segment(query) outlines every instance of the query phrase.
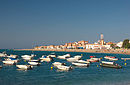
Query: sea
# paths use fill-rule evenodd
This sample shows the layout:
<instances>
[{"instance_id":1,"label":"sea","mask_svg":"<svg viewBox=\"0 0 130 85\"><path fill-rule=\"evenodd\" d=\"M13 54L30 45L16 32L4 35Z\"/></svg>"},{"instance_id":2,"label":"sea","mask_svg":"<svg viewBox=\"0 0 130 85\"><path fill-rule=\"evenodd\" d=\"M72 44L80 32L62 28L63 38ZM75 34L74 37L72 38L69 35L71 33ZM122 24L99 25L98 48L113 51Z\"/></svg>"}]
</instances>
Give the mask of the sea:
<instances>
[{"instance_id":1,"label":"sea","mask_svg":"<svg viewBox=\"0 0 130 85\"><path fill-rule=\"evenodd\" d=\"M118 61L115 62L117 63L123 67L122 69L108 68L100 67L100 62L91 63L89 67L76 67L71 64L71 63L61 59L55 58L54 57L54 61L48 63L49 62L42 62L40 66L33 66L35 67L31 70L20 70L15 66L17 65L6 65L1 62L5 59L4 58L0 58L0 65L4 66L1 68L0 69L0 85L130 85L130 60L125 60L127 61L121 60L121 58L130 58L130 55L118 54L99 53L94 53L76 52L64 52L46 51L19 51L7 49L2 49L1 51L0 49L0 53L6 51L6 52L8 55L13 54L20 56L17 58L20 59L20 62L16 64L24 64L24 65L28 64L27 61L24 60L20 57L23 55L31 55L32 53L36 55L34 58L34 59L38 59L43 55L48 55L54 53L58 56L60 55L69 54L73 57L74 56L79 55L83 55L82 60L85 60L90 58L90 56L97 56L95 57L100 58L102 57L102 60L106 60L103 57L106 56L115 56L120 59ZM66 63L67 66L73 66L74 69L70 71L61 71L54 68L51 69L52 65L53 62L61 62ZM125 64L126 62L126 66Z\"/></svg>"}]
</instances>

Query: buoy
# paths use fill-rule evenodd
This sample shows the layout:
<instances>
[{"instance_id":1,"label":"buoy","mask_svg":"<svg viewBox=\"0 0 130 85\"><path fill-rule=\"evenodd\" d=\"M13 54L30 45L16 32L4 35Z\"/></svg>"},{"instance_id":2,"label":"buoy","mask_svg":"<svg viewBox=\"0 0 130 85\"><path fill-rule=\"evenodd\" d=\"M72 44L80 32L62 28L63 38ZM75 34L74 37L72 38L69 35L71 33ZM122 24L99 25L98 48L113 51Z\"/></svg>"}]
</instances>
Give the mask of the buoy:
<instances>
[{"instance_id":1,"label":"buoy","mask_svg":"<svg viewBox=\"0 0 130 85\"><path fill-rule=\"evenodd\" d=\"M126 61L126 60L127 59L123 60Z\"/></svg>"},{"instance_id":2,"label":"buoy","mask_svg":"<svg viewBox=\"0 0 130 85\"><path fill-rule=\"evenodd\" d=\"M82 53L81 56L83 55Z\"/></svg>"},{"instance_id":3,"label":"buoy","mask_svg":"<svg viewBox=\"0 0 130 85\"><path fill-rule=\"evenodd\" d=\"M51 71L53 69L52 65L51 67Z\"/></svg>"},{"instance_id":4,"label":"buoy","mask_svg":"<svg viewBox=\"0 0 130 85\"><path fill-rule=\"evenodd\" d=\"M127 64L128 63L123 64L126 66Z\"/></svg>"},{"instance_id":5,"label":"buoy","mask_svg":"<svg viewBox=\"0 0 130 85\"><path fill-rule=\"evenodd\" d=\"M26 60L23 61L26 62Z\"/></svg>"},{"instance_id":6,"label":"buoy","mask_svg":"<svg viewBox=\"0 0 130 85\"><path fill-rule=\"evenodd\" d=\"M99 67L98 64L97 67Z\"/></svg>"}]
</instances>

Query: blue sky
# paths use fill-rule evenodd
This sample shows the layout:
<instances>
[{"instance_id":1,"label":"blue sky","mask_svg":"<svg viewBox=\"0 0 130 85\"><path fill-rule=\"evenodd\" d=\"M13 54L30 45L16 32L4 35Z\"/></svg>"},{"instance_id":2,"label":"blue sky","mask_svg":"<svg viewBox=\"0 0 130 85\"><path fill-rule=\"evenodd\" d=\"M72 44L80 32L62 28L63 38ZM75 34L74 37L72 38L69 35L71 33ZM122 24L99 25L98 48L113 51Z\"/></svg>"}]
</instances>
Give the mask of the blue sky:
<instances>
[{"instance_id":1,"label":"blue sky","mask_svg":"<svg viewBox=\"0 0 130 85\"><path fill-rule=\"evenodd\" d=\"M85 40L90 42L91 43L96 42L99 38L100 33L104 33L104 38L106 42L111 41L115 42L122 41L127 38L129 38L130 40L130 0L0 0L0 48L32 48L32 46L39 45L48 45L52 44L56 45L63 44L67 42L72 42L81 40Z\"/></svg>"}]
</instances>

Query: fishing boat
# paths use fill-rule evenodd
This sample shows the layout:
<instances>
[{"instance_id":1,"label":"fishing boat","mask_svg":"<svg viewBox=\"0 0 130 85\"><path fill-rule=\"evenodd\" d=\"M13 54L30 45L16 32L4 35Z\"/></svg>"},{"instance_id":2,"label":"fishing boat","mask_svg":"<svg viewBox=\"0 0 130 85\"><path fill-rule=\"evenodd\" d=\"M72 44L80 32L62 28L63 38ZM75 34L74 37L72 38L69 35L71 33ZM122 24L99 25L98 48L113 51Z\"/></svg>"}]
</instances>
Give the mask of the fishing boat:
<instances>
[{"instance_id":1,"label":"fishing boat","mask_svg":"<svg viewBox=\"0 0 130 85\"><path fill-rule=\"evenodd\" d=\"M29 61L28 63L31 65L36 65L37 66L41 64L39 62Z\"/></svg>"},{"instance_id":2,"label":"fishing boat","mask_svg":"<svg viewBox=\"0 0 130 85\"><path fill-rule=\"evenodd\" d=\"M15 63L17 62L10 60L6 60L8 61L2 61L4 64L13 65L17 64Z\"/></svg>"},{"instance_id":3,"label":"fishing boat","mask_svg":"<svg viewBox=\"0 0 130 85\"><path fill-rule=\"evenodd\" d=\"M31 65L16 65L17 68L27 70L32 69L34 67Z\"/></svg>"},{"instance_id":4,"label":"fishing boat","mask_svg":"<svg viewBox=\"0 0 130 85\"><path fill-rule=\"evenodd\" d=\"M100 64L100 66L104 67L115 68L119 69L123 67L119 65L114 62L102 61Z\"/></svg>"},{"instance_id":5,"label":"fishing boat","mask_svg":"<svg viewBox=\"0 0 130 85\"><path fill-rule=\"evenodd\" d=\"M88 67L90 65L86 63L81 63L73 62L72 64L76 66L83 67Z\"/></svg>"}]
</instances>

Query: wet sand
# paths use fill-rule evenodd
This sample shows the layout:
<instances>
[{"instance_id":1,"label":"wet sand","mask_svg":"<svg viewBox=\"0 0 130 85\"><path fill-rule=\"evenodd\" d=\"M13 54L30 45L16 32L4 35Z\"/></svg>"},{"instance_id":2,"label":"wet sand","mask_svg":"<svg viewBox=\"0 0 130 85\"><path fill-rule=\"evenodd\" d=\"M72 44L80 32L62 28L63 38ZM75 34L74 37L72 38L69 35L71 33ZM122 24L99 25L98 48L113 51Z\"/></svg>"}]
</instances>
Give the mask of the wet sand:
<instances>
[{"instance_id":1,"label":"wet sand","mask_svg":"<svg viewBox=\"0 0 130 85\"><path fill-rule=\"evenodd\" d=\"M117 50L112 49L108 50L109 49L97 49L99 50L95 49L91 50L90 48L89 50L83 49L13 49L15 50L19 50L32 51L55 51L68 52L81 52L94 53L106 53L119 54L123 54L130 55L130 48L129 50L123 49L115 49Z\"/></svg>"}]
</instances>

